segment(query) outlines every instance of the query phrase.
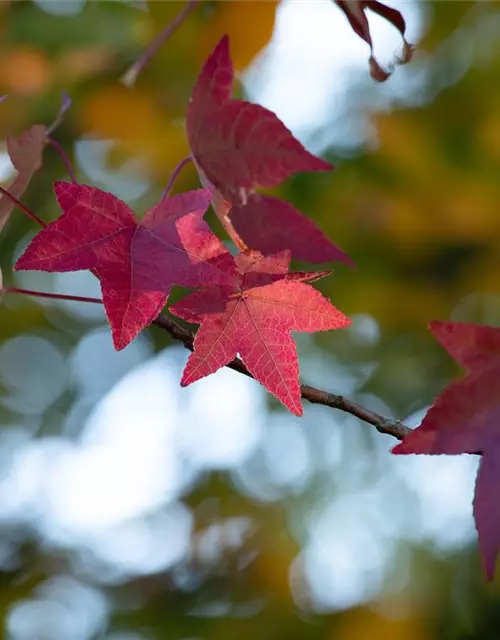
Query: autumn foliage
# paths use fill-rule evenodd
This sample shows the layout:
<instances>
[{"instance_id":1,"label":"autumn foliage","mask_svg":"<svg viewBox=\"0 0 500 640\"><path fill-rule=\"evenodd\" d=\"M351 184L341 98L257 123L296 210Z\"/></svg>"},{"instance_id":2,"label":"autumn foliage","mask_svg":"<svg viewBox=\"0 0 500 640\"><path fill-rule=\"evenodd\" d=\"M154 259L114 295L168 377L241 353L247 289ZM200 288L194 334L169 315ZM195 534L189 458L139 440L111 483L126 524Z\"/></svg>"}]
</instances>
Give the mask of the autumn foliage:
<instances>
[{"instance_id":1,"label":"autumn foliage","mask_svg":"<svg viewBox=\"0 0 500 640\"><path fill-rule=\"evenodd\" d=\"M168 308L172 315L198 327L180 385L189 385L240 358L248 373L298 417L303 413L297 351L291 332L314 332L346 328L350 320L311 284L331 273L290 270L292 258L314 264L341 262L354 267L353 260L292 204L258 190L276 187L292 175L302 172L327 172L334 167L307 151L272 111L256 104L232 98L233 72L228 36L223 37L205 62L187 105L186 130L191 159L195 164L202 186L198 189L171 196L168 188L163 198L139 220L129 206L109 192L74 181L54 183L54 193L62 215L46 226L32 213L27 213L43 226L18 260L14 269L54 272L89 270L100 280L102 299L116 350L121 350L158 317L167 304L174 285L194 290ZM421 425L392 450L396 454L478 454L482 456L473 509L487 576L491 580L500 543L500 510L495 491L500 462L499 399L499 376L500 330L485 326L432 321L429 328L434 336L467 371L466 377L449 385L428 411ZM20 137L8 140L9 155L20 174L0 200L0 231L41 162L44 145L50 140L46 129L37 124ZM404 37L406 25L400 13L378 2L340 2L335 3L343 10L356 33L372 46L365 10L371 9L392 22ZM203 217L211 204L232 243L229 248L211 229ZM380 81L388 77L371 56L371 74ZM405 39L401 62L409 62L413 50Z\"/></svg>"}]
</instances>

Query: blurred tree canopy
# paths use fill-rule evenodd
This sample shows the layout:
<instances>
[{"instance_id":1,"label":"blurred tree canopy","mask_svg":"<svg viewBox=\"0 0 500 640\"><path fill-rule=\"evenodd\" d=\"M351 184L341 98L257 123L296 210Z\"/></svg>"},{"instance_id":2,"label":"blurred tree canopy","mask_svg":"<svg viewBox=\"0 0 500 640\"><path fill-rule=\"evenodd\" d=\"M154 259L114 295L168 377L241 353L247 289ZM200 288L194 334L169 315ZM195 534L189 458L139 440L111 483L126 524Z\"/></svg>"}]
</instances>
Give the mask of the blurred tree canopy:
<instances>
[{"instance_id":1,"label":"blurred tree canopy","mask_svg":"<svg viewBox=\"0 0 500 640\"><path fill-rule=\"evenodd\" d=\"M391 462L389 438L325 408L307 407L302 421L289 416L233 373L213 377L213 417L206 396L178 389L178 378L166 375L164 415L175 408L179 441L156 440L147 454L141 448L154 421L148 404L155 395L143 386L143 406L131 426L123 414L116 429L132 429L125 465L96 457L85 466L76 453L94 441L88 435L95 408L102 407L130 373L147 366L182 366L186 354L156 327L119 357L111 352L102 314L80 307L6 295L0 310L0 607L4 636L13 640L308 638L347 640L497 639L500 607L499 579L484 586L472 526L470 460L457 469L440 460L417 471L412 461ZM323 141L324 157L337 166L333 174L297 176L275 191L309 216L358 263L355 271L341 265L318 288L355 321L352 330L319 334L299 341L303 380L349 396L385 414L404 419L424 409L458 370L425 329L432 318L500 324L500 85L500 3L431 1L424 3L426 20L414 60L379 87L369 77L367 66L356 70L342 95L346 106L365 121L372 137L348 148L332 142L331 131L344 123L331 119L315 132ZM241 95L245 95L245 70L263 60L285 2L204 0L153 59L130 89L119 79L185 3L165 1L4 1L0 2L0 93L9 96L0 106L0 139L54 119L64 90L73 102L54 135L73 160L79 179L117 194L141 212L157 201L174 167L189 153L184 128L186 102L203 61L223 34L228 32ZM15 211L0 237L0 266L7 285L94 296L89 281L12 271L14 261L35 231L29 221ZM177 489L106 527L117 495L128 501L127 477L139 486L155 451L170 446L185 478ZM45 148L43 168L35 174L22 201L47 222L58 215L51 183L68 177L55 149ZM247 409L254 440L247 455L226 464L195 463L204 448L223 446L228 433L216 425L245 423ZM88 495L102 501L102 518L66 534L60 513L83 524ZM231 413L225 406L233 384L245 384L242 404ZM463 504L460 527L455 512L440 520L452 491ZM198 186L194 168L180 174L176 191ZM3 146L2 182L5 187L13 175ZM208 442L201 434L208 421L219 436ZM328 47L343 47L333 30ZM108 483L116 482L116 493L106 494ZM394 3L402 12L415 3ZM257 414L247 408L260 402ZM220 232L213 215L208 222Z\"/></svg>"}]
</instances>

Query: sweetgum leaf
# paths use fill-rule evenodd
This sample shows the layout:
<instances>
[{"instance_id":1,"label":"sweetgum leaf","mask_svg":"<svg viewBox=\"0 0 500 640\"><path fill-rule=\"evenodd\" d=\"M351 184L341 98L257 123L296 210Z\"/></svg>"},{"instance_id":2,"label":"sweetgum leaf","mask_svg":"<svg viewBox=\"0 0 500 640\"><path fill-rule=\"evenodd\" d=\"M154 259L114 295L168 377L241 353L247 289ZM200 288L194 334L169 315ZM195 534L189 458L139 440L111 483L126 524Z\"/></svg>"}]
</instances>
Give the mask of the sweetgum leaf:
<instances>
[{"instance_id":1,"label":"sweetgum leaf","mask_svg":"<svg viewBox=\"0 0 500 640\"><path fill-rule=\"evenodd\" d=\"M18 174L6 189L15 197L19 199L27 188L34 173L42 167L42 158L46 137L46 127L43 125L33 125L18 137L9 136L7 139L7 150L12 163L18 172ZM3 195L0 198L0 233L8 220L15 205L7 196Z\"/></svg>"},{"instance_id":2,"label":"sweetgum leaf","mask_svg":"<svg viewBox=\"0 0 500 640\"><path fill-rule=\"evenodd\" d=\"M211 184L227 198L234 202L245 201L247 192L259 187L274 187L293 174L299 172L332 170L331 165L308 152L277 117L274 113L261 106L245 101L230 99L230 80L232 76L232 65L229 54L229 39L224 36L204 65L189 101L187 113L187 135L194 160Z\"/></svg>"},{"instance_id":3,"label":"sweetgum leaf","mask_svg":"<svg viewBox=\"0 0 500 640\"><path fill-rule=\"evenodd\" d=\"M498 500L498 487L500 480L500 329L482 325L463 323L431 322L430 329L437 339L456 360L467 369L468 373L464 378L450 384L440 395L425 416L421 424L393 449L394 454L447 454L480 453L482 457L477 477L473 510L479 537L479 543L485 569L488 579L493 577L496 558L500 549L500 504Z\"/></svg>"},{"instance_id":4,"label":"sweetgum leaf","mask_svg":"<svg viewBox=\"0 0 500 640\"><path fill-rule=\"evenodd\" d=\"M192 286L226 284L235 270L233 258L202 219L211 197L210 192L204 189L187 192L162 201L147 212L140 223L126 204L111 194L89 186L57 181L54 186L56 196L63 215L45 228L33 239L15 265L15 269L63 272L90 269L100 280L106 314L111 327L114 345L117 350L124 348L143 328L154 320L165 304L173 284Z\"/></svg>"},{"instance_id":5,"label":"sweetgum leaf","mask_svg":"<svg viewBox=\"0 0 500 640\"><path fill-rule=\"evenodd\" d=\"M295 344L289 331L312 332L347 327L351 321L309 284L288 278L289 252L284 252L275 256L265 257L256 250L236 255L237 274L231 273L231 282L226 285L208 287L190 294L169 309L173 314L187 321L200 324L194 340L194 352L190 355L180 383L185 386L218 370L239 355L251 374L284 404L293 413L299 416L303 413L299 380L299 368Z\"/></svg>"},{"instance_id":6,"label":"sweetgum leaf","mask_svg":"<svg viewBox=\"0 0 500 640\"><path fill-rule=\"evenodd\" d=\"M315 263L339 261L351 266L355 266L353 261L344 252L331 242L319 228L289 203L270 196L255 195L250 196L247 203L234 206L230 211L230 218L234 228L241 237L247 246L257 249L266 255L289 249L294 259Z\"/></svg>"},{"instance_id":7,"label":"sweetgum leaf","mask_svg":"<svg viewBox=\"0 0 500 640\"><path fill-rule=\"evenodd\" d=\"M400 32L403 40L403 52L400 58L395 61L399 64L406 64L411 60L413 53L413 46L408 43L405 37L406 29L406 24L402 15L399 11L388 6L383 3L376 0L334 0L335 4L343 11L346 16L353 31L369 45L371 53L369 62L370 66L370 71L372 78L379 82L383 82L389 78L393 70L385 71L379 64L373 55L373 44L368 20L366 14L366 9L369 9L388 21Z\"/></svg>"}]
</instances>

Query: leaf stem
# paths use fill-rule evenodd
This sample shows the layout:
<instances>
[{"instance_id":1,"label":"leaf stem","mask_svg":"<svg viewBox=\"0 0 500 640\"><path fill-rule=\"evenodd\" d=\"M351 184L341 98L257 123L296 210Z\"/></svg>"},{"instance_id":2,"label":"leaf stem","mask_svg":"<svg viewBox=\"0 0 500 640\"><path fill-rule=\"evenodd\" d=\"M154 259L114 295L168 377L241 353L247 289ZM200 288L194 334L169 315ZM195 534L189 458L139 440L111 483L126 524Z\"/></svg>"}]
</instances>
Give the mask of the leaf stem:
<instances>
[{"instance_id":1,"label":"leaf stem","mask_svg":"<svg viewBox=\"0 0 500 640\"><path fill-rule=\"evenodd\" d=\"M163 192L162 196L162 200L166 199L169 195L174 183L183 167L189 162L192 161L192 157L188 156L181 161L176 167L173 172Z\"/></svg>"},{"instance_id":2,"label":"leaf stem","mask_svg":"<svg viewBox=\"0 0 500 640\"><path fill-rule=\"evenodd\" d=\"M0 186L0 193L2 193L7 197L21 210L32 220L42 227L47 227L46 223L42 220L34 213L7 190Z\"/></svg>"},{"instance_id":3,"label":"leaf stem","mask_svg":"<svg viewBox=\"0 0 500 640\"><path fill-rule=\"evenodd\" d=\"M62 92L62 97L61 106L53 122L46 130L46 135L50 136L59 125L62 121L64 115L71 105L71 100L69 96L66 92Z\"/></svg>"},{"instance_id":4,"label":"leaf stem","mask_svg":"<svg viewBox=\"0 0 500 640\"><path fill-rule=\"evenodd\" d=\"M99 304L103 304L102 300L98 298L86 297L52 293L35 291L21 288L4 288L2 293L11 294L19 294L51 299L72 301Z\"/></svg>"},{"instance_id":5,"label":"leaf stem","mask_svg":"<svg viewBox=\"0 0 500 640\"><path fill-rule=\"evenodd\" d=\"M212 199L212 206L220 222L226 231L228 235L239 251L244 251L248 249L247 245L243 241L233 226L229 216L232 205L229 201L225 200L221 193L214 189Z\"/></svg>"},{"instance_id":6,"label":"leaf stem","mask_svg":"<svg viewBox=\"0 0 500 640\"><path fill-rule=\"evenodd\" d=\"M200 0L188 0L185 6L173 20L167 24L136 62L131 65L121 78L121 82L129 88L133 86L139 75L152 58L153 58L162 46L166 43L182 24L189 15L196 7Z\"/></svg>"},{"instance_id":7,"label":"leaf stem","mask_svg":"<svg viewBox=\"0 0 500 640\"><path fill-rule=\"evenodd\" d=\"M72 182L77 183L76 176L70 160L63 148L61 144L52 138L47 138L47 142L56 150L60 157Z\"/></svg>"},{"instance_id":8,"label":"leaf stem","mask_svg":"<svg viewBox=\"0 0 500 640\"><path fill-rule=\"evenodd\" d=\"M306 385L301 385L301 397L313 404L318 404L342 411L350 414L367 423L372 425L381 433L392 436L401 440L413 430L400 421L388 418L361 406L340 395L335 394ZM187 330L170 317L164 314L160 314L153 324L168 332L172 338L181 342L188 350L193 351L194 336ZM236 357L227 367L249 377L253 377L240 359Z\"/></svg>"}]
</instances>

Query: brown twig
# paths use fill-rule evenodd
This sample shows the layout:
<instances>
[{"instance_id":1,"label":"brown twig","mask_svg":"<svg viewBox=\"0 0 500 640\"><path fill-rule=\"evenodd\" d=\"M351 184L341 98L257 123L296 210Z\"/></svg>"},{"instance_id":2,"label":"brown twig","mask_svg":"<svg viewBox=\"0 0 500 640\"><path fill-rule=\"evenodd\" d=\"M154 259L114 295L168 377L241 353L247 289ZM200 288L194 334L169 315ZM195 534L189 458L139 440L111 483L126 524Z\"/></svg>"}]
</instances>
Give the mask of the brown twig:
<instances>
[{"instance_id":1,"label":"brown twig","mask_svg":"<svg viewBox=\"0 0 500 640\"><path fill-rule=\"evenodd\" d=\"M128 87L132 87L138 76L144 68L156 54L159 50L170 38L177 30L198 4L200 0L188 0L185 6L177 16L162 30L136 62L124 73L121 79L122 83Z\"/></svg>"},{"instance_id":2,"label":"brown twig","mask_svg":"<svg viewBox=\"0 0 500 640\"><path fill-rule=\"evenodd\" d=\"M301 385L301 392L302 398L314 404L319 404L346 412L373 426L381 433L389 435L401 440L413 430L397 420L393 420L361 406L344 397L306 385ZM168 332L172 338L183 343L187 349L193 351L193 335L174 320L162 314L154 321L155 325ZM236 358L226 366L249 377L253 377L240 359Z\"/></svg>"},{"instance_id":3,"label":"brown twig","mask_svg":"<svg viewBox=\"0 0 500 640\"><path fill-rule=\"evenodd\" d=\"M363 407L342 396L318 389L308 385L301 385L301 397L314 404L318 404L340 410L350 414L372 425L380 432L394 437L401 441L412 430L399 421L392 420ZM184 344L187 349L193 351L194 336L174 320L164 314L160 314L153 324L168 332L172 338ZM0 289L0 293L21 294L45 298L76 301L98 304L102 304L102 299L41 292L17 288ZM254 378L239 358L236 358L226 366L246 376Z\"/></svg>"}]
</instances>

